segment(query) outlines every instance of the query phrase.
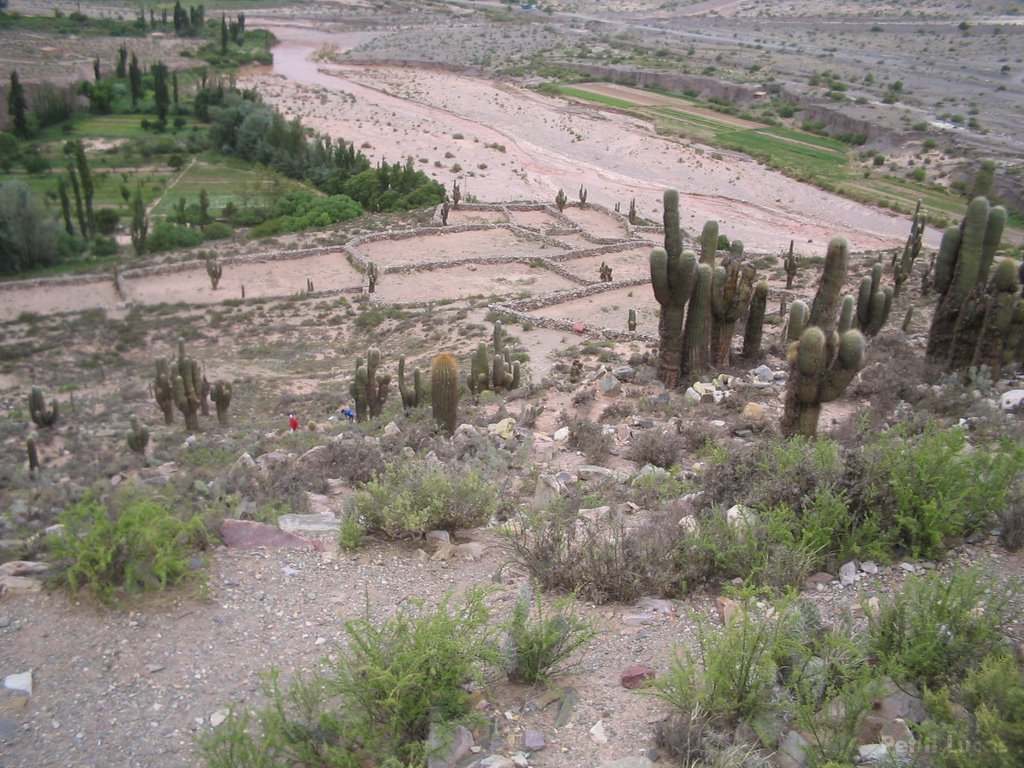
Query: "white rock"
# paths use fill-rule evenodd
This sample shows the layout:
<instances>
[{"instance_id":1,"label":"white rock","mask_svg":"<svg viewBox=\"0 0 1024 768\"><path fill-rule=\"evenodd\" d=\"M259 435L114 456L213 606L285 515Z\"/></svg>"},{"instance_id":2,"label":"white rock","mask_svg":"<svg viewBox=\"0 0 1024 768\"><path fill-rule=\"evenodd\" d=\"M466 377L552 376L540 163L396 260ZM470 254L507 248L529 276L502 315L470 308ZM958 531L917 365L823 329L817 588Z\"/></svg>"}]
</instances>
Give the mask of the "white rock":
<instances>
[{"instance_id":1,"label":"white rock","mask_svg":"<svg viewBox=\"0 0 1024 768\"><path fill-rule=\"evenodd\" d=\"M219 708L211 714L209 719L212 727L217 727L223 723L227 719L229 712L226 708Z\"/></svg>"},{"instance_id":2,"label":"white rock","mask_svg":"<svg viewBox=\"0 0 1024 768\"><path fill-rule=\"evenodd\" d=\"M32 669L25 672L7 675L4 680L4 686L6 689L25 693L31 696L33 691Z\"/></svg>"},{"instance_id":3,"label":"white rock","mask_svg":"<svg viewBox=\"0 0 1024 768\"><path fill-rule=\"evenodd\" d=\"M693 405L699 404L701 401L701 396L699 392L692 387L689 387L685 392L683 398L685 403Z\"/></svg>"},{"instance_id":4,"label":"white rock","mask_svg":"<svg viewBox=\"0 0 1024 768\"><path fill-rule=\"evenodd\" d=\"M871 575L877 574L879 570L878 565L873 561L866 561L861 563L860 568L864 573Z\"/></svg>"},{"instance_id":5,"label":"white rock","mask_svg":"<svg viewBox=\"0 0 1024 768\"><path fill-rule=\"evenodd\" d=\"M562 427L557 430L553 433L552 439L557 442L561 442L567 440L569 436L570 431L568 427Z\"/></svg>"},{"instance_id":6,"label":"white rock","mask_svg":"<svg viewBox=\"0 0 1024 768\"><path fill-rule=\"evenodd\" d=\"M594 724L589 731L590 737L595 743L603 745L603 744L607 744L608 740L603 724L603 720L599 720Z\"/></svg>"},{"instance_id":7,"label":"white rock","mask_svg":"<svg viewBox=\"0 0 1024 768\"><path fill-rule=\"evenodd\" d=\"M1002 412L1016 411L1024 400L1024 389L1014 389L1006 392L1000 397L999 405Z\"/></svg>"},{"instance_id":8,"label":"white rock","mask_svg":"<svg viewBox=\"0 0 1024 768\"><path fill-rule=\"evenodd\" d=\"M385 427L383 431L383 437L396 437L401 435L402 431L395 422L389 422Z\"/></svg>"},{"instance_id":9,"label":"white rock","mask_svg":"<svg viewBox=\"0 0 1024 768\"><path fill-rule=\"evenodd\" d=\"M857 569L857 565L855 561L849 561L841 566L839 570L839 580L843 586L852 586L856 581Z\"/></svg>"}]
</instances>

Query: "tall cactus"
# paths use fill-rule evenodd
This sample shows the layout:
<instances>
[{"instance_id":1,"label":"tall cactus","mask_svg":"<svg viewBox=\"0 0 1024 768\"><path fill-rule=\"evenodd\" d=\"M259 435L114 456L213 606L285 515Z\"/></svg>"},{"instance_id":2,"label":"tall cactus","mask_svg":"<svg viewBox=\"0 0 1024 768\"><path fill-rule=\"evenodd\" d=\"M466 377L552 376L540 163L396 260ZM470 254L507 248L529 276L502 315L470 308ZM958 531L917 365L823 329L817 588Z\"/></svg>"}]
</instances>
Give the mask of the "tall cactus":
<instances>
[{"instance_id":1,"label":"tall cactus","mask_svg":"<svg viewBox=\"0 0 1024 768\"><path fill-rule=\"evenodd\" d=\"M696 255L690 252L672 257L665 248L655 247L650 254L650 269L654 295L660 306L659 323L659 334L658 379L669 388L674 388L678 382L682 364L683 332L686 305L690 298L696 281L697 265Z\"/></svg>"},{"instance_id":2,"label":"tall cactus","mask_svg":"<svg viewBox=\"0 0 1024 768\"><path fill-rule=\"evenodd\" d=\"M586 190L581 184L578 194L580 205L581 208L585 207L587 200L588 195Z\"/></svg>"},{"instance_id":3,"label":"tall cactus","mask_svg":"<svg viewBox=\"0 0 1024 768\"><path fill-rule=\"evenodd\" d=\"M679 202L679 192L674 189L666 189L663 195L663 217L664 247L670 258L681 256L683 249L682 232L680 223Z\"/></svg>"},{"instance_id":4,"label":"tall cactus","mask_svg":"<svg viewBox=\"0 0 1024 768\"><path fill-rule=\"evenodd\" d=\"M719 226L717 220L708 220L703 227L701 237L701 250L700 263L714 266L719 236Z\"/></svg>"},{"instance_id":5,"label":"tall cactus","mask_svg":"<svg viewBox=\"0 0 1024 768\"><path fill-rule=\"evenodd\" d=\"M171 366L171 380L174 403L185 419L185 425L188 432L193 433L199 430L198 416L203 385L201 372L199 363L186 355L184 339L178 339L178 357Z\"/></svg>"},{"instance_id":6,"label":"tall cactus","mask_svg":"<svg viewBox=\"0 0 1024 768\"><path fill-rule=\"evenodd\" d=\"M637 315L635 309L632 308L628 310L627 328L631 332L635 332L637 328Z\"/></svg>"},{"instance_id":7,"label":"tall cactus","mask_svg":"<svg viewBox=\"0 0 1024 768\"><path fill-rule=\"evenodd\" d=\"M848 246L844 238L837 237L830 242L826 257L824 273L805 326L799 332L798 340L792 342L789 350L790 374L784 402L784 411L780 427L783 436L801 435L811 437L815 436L822 404L838 398L863 365L865 342L863 335L857 330L836 330L837 325L845 326L852 322L852 306L850 301L843 301L843 316L838 321L836 316L840 309L839 292L844 281L848 260ZM790 312L790 339L794 338L800 323L793 324L801 302L794 302Z\"/></svg>"},{"instance_id":8,"label":"tall cactus","mask_svg":"<svg viewBox=\"0 0 1024 768\"><path fill-rule=\"evenodd\" d=\"M132 414L130 417L130 429L126 434L126 441L128 446L131 451L144 457L149 440L149 432L146 427L140 425L136 415Z\"/></svg>"},{"instance_id":9,"label":"tall cactus","mask_svg":"<svg viewBox=\"0 0 1024 768\"><path fill-rule=\"evenodd\" d=\"M555 203L559 211L562 212L567 205L568 199L563 189L560 188L557 193L555 199Z\"/></svg>"},{"instance_id":10,"label":"tall cactus","mask_svg":"<svg viewBox=\"0 0 1024 768\"><path fill-rule=\"evenodd\" d=\"M454 356L447 354L441 354L436 356L431 365L432 403L433 416L444 432L449 435L453 434L457 426L458 416L459 380L458 363Z\"/></svg>"},{"instance_id":11,"label":"tall cactus","mask_svg":"<svg viewBox=\"0 0 1024 768\"><path fill-rule=\"evenodd\" d=\"M710 347L710 356L712 364L719 367L725 367L729 365L731 350L731 343L736 323L748 310L752 294L756 270L753 264L735 260L714 269L712 278L711 295L711 311L712 317Z\"/></svg>"},{"instance_id":12,"label":"tall cactus","mask_svg":"<svg viewBox=\"0 0 1024 768\"><path fill-rule=\"evenodd\" d=\"M1013 259L1003 259L997 266L993 273L983 304L983 319L970 364L974 366L988 365L994 379L1000 378L1005 358L1004 351L1008 341L1012 344L1010 330L1020 306L1024 306L1024 301L1018 297L1017 265Z\"/></svg>"},{"instance_id":13,"label":"tall cactus","mask_svg":"<svg viewBox=\"0 0 1024 768\"><path fill-rule=\"evenodd\" d=\"M883 267L880 262L876 262L873 266L871 275L863 277L859 290L856 305L857 326L865 336L870 337L877 335L887 320L891 309L894 292L894 287L880 288Z\"/></svg>"},{"instance_id":14,"label":"tall cactus","mask_svg":"<svg viewBox=\"0 0 1024 768\"><path fill-rule=\"evenodd\" d=\"M977 197L970 202L960 227L947 227L941 241L935 269L934 286L940 297L933 315L925 356L932 362L944 363L953 370L962 367L967 356L963 351L974 348L980 328L976 314L979 292L974 290L988 282L988 271L1000 238L1005 220L1005 209L992 209L985 197ZM960 316L966 309L972 312L961 321ZM954 346L961 351L953 356ZM968 302L973 290L974 298Z\"/></svg>"},{"instance_id":15,"label":"tall cactus","mask_svg":"<svg viewBox=\"0 0 1024 768\"><path fill-rule=\"evenodd\" d=\"M59 410L57 402L54 398L48 407L42 391L39 387L33 387L30 392L28 399L28 404L31 421L41 428L49 428L54 426L58 419L59 415Z\"/></svg>"},{"instance_id":16,"label":"tall cactus","mask_svg":"<svg viewBox=\"0 0 1024 768\"><path fill-rule=\"evenodd\" d=\"M33 477L39 473L40 467L40 463L37 445L38 434L33 430L28 436L25 443L27 457L29 465L30 475Z\"/></svg>"},{"instance_id":17,"label":"tall cactus","mask_svg":"<svg viewBox=\"0 0 1024 768\"><path fill-rule=\"evenodd\" d=\"M712 266L705 264L697 266L695 283L687 315L682 347L682 374L693 374L704 369L708 363L709 335L708 329L711 307L711 298L713 275Z\"/></svg>"},{"instance_id":18,"label":"tall cactus","mask_svg":"<svg viewBox=\"0 0 1024 768\"><path fill-rule=\"evenodd\" d=\"M405 355L399 357L398 368L398 381L399 391L403 406L406 411L418 407L421 397L421 377L419 367L415 368L413 372L413 380L412 387L406 387L405 370Z\"/></svg>"},{"instance_id":19,"label":"tall cactus","mask_svg":"<svg viewBox=\"0 0 1024 768\"><path fill-rule=\"evenodd\" d=\"M636 223L637 217L637 213L636 209L635 198L632 198L630 202L629 212L627 217L628 221L631 225Z\"/></svg>"},{"instance_id":20,"label":"tall cactus","mask_svg":"<svg viewBox=\"0 0 1024 768\"><path fill-rule=\"evenodd\" d=\"M380 415L388 396L391 377L377 372L380 363L381 355L380 350L374 346L368 350L365 365L362 357L357 357L354 381L350 386L350 393L356 404L356 413L357 421L362 422Z\"/></svg>"},{"instance_id":21,"label":"tall cactus","mask_svg":"<svg viewBox=\"0 0 1024 768\"><path fill-rule=\"evenodd\" d=\"M212 385L210 396L215 404L218 421L220 425L225 426L228 424L228 412L233 392L233 387L230 382L223 380L218 380Z\"/></svg>"},{"instance_id":22,"label":"tall cactus","mask_svg":"<svg viewBox=\"0 0 1024 768\"><path fill-rule=\"evenodd\" d=\"M898 298L902 286L912 273L914 263L919 256L922 248L926 217L921 211L921 201L918 200L912 221L911 230L901 255L895 265L893 276L893 295Z\"/></svg>"},{"instance_id":23,"label":"tall cactus","mask_svg":"<svg viewBox=\"0 0 1024 768\"><path fill-rule=\"evenodd\" d=\"M173 424L174 399L170 366L166 358L161 357L156 359L156 372L153 391L155 400L164 415L164 421L166 425Z\"/></svg>"},{"instance_id":24,"label":"tall cactus","mask_svg":"<svg viewBox=\"0 0 1024 768\"><path fill-rule=\"evenodd\" d=\"M786 336L787 342L793 342L798 341L807 324L807 319L809 312L807 305L801 300L794 300L789 309Z\"/></svg>"},{"instance_id":25,"label":"tall cactus","mask_svg":"<svg viewBox=\"0 0 1024 768\"><path fill-rule=\"evenodd\" d=\"M451 195L452 203L452 207L457 210L461 199L461 189L458 183L453 180L453 185Z\"/></svg>"},{"instance_id":26,"label":"tall cactus","mask_svg":"<svg viewBox=\"0 0 1024 768\"><path fill-rule=\"evenodd\" d=\"M794 254L794 240L791 239L788 252L784 259L784 265L786 277L786 290L792 289L794 280L797 274L798 270L797 260Z\"/></svg>"},{"instance_id":27,"label":"tall cactus","mask_svg":"<svg viewBox=\"0 0 1024 768\"><path fill-rule=\"evenodd\" d=\"M766 311L769 288L766 282L760 280L754 288L744 332L744 338L742 354L745 359L755 359L760 356L763 332L764 319Z\"/></svg>"},{"instance_id":28,"label":"tall cactus","mask_svg":"<svg viewBox=\"0 0 1024 768\"><path fill-rule=\"evenodd\" d=\"M375 293L375 288L379 278L379 270L376 264L377 263L369 262L366 268L367 288L367 292L371 294Z\"/></svg>"},{"instance_id":29,"label":"tall cactus","mask_svg":"<svg viewBox=\"0 0 1024 768\"><path fill-rule=\"evenodd\" d=\"M518 386L518 363L510 364L505 353L503 328L500 321L495 321L493 328L493 353L491 382L495 391L511 389Z\"/></svg>"}]
</instances>

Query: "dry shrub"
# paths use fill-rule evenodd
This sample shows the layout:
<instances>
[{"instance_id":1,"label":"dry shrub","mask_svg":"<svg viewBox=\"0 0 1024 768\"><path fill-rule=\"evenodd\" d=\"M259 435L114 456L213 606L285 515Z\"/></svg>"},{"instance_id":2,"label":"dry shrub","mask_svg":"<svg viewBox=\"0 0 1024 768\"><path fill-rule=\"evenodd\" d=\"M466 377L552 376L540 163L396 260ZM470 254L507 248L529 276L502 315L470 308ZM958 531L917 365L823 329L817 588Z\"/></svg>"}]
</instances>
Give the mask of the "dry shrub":
<instances>
[{"instance_id":1,"label":"dry shrub","mask_svg":"<svg viewBox=\"0 0 1024 768\"><path fill-rule=\"evenodd\" d=\"M611 436L604 433L604 428L599 424L586 419L568 417L563 413L561 419L562 424L570 429L568 440L569 447L582 452L588 461L593 464L598 464L608 456L612 446Z\"/></svg>"},{"instance_id":2,"label":"dry shrub","mask_svg":"<svg viewBox=\"0 0 1024 768\"><path fill-rule=\"evenodd\" d=\"M648 464L667 469L675 465L684 449L686 440L680 435L672 433L663 429L648 429L634 436L630 447L629 458L640 466Z\"/></svg>"}]
</instances>

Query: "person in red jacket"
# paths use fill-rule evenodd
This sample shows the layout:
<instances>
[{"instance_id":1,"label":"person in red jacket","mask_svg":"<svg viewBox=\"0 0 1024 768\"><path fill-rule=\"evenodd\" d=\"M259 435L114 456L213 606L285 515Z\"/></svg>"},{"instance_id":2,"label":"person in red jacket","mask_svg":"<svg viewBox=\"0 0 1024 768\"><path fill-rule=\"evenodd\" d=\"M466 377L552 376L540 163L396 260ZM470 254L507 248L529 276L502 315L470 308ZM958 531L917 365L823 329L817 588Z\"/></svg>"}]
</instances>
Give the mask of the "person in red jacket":
<instances>
[{"instance_id":1,"label":"person in red jacket","mask_svg":"<svg viewBox=\"0 0 1024 768\"><path fill-rule=\"evenodd\" d=\"M292 413L290 413L288 419L289 417L289 426L291 431L297 431L299 428L299 421L297 417Z\"/></svg>"}]
</instances>

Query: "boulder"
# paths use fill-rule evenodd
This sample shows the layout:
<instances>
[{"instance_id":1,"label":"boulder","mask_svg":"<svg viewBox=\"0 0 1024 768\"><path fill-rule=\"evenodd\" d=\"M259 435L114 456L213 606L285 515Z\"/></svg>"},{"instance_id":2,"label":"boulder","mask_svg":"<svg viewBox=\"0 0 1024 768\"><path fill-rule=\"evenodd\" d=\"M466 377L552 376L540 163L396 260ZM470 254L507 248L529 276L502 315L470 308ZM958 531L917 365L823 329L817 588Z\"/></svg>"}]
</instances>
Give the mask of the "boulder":
<instances>
[{"instance_id":1,"label":"boulder","mask_svg":"<svg viewBox=\"0 0 1024 768\"><path fill-rule=\"evenodd\" d=\"M306 549L323 550L323 543L294 533L284 531L276 527L258 522L228 519L221 524L220 533L225 543L229 548L250 549L268 548L277 549Z\"/></svg>"}]
</instances>

